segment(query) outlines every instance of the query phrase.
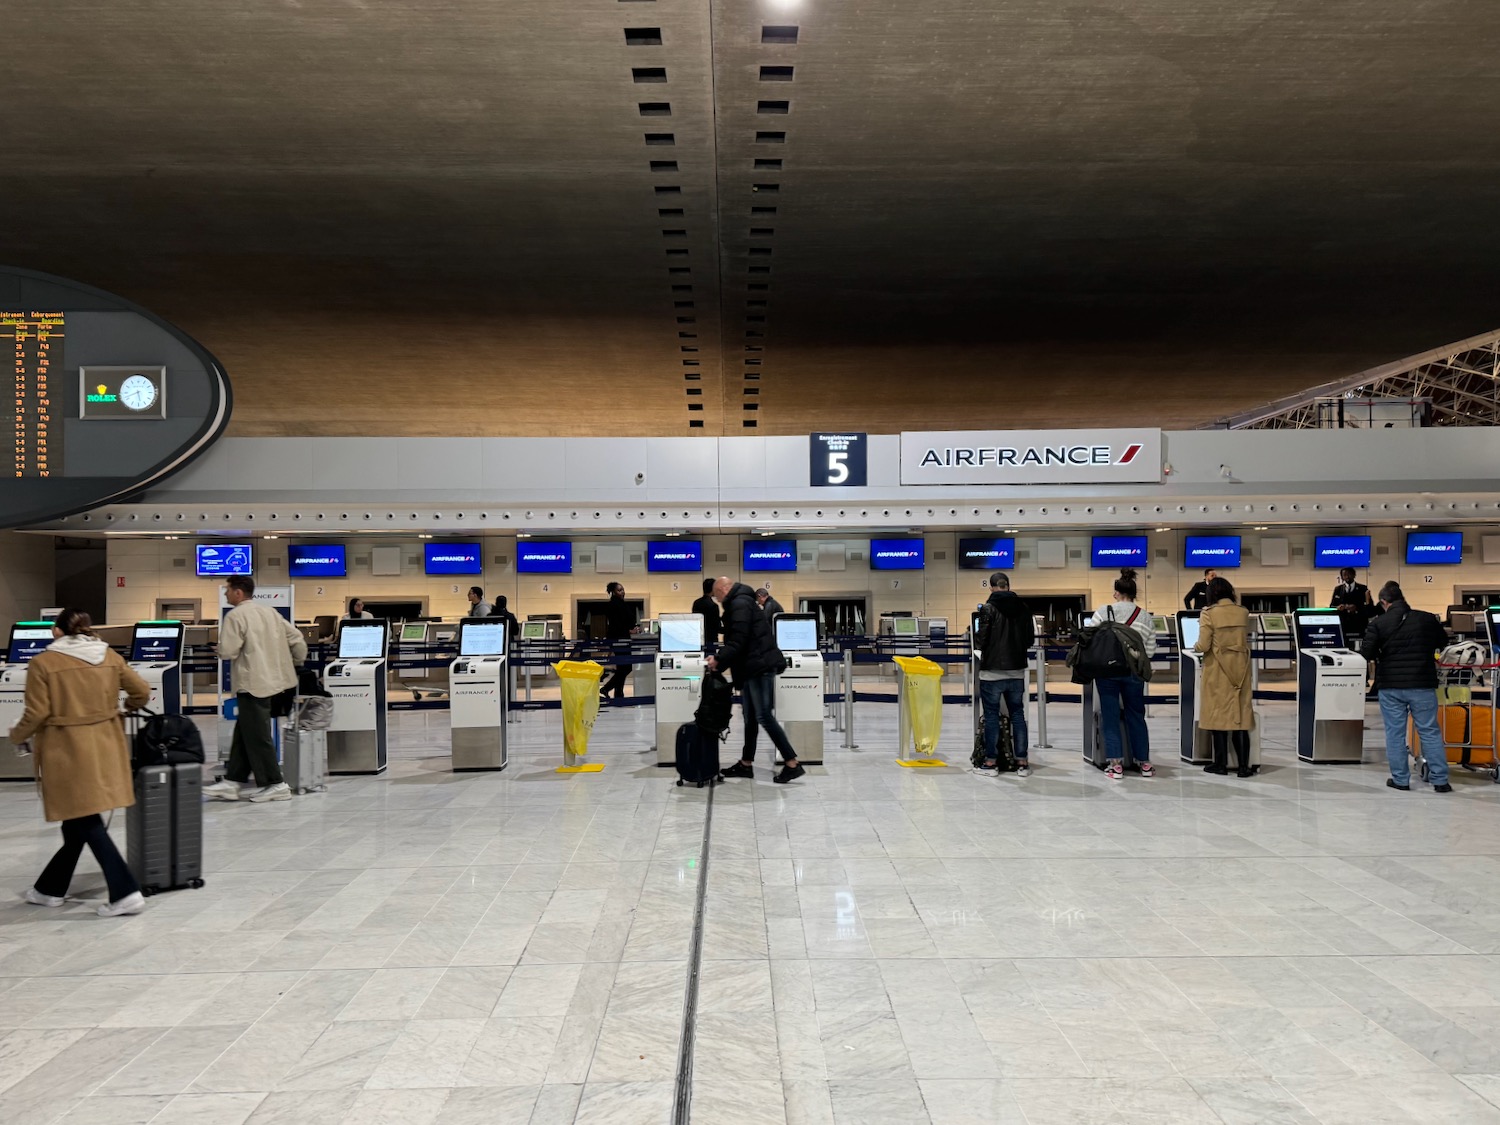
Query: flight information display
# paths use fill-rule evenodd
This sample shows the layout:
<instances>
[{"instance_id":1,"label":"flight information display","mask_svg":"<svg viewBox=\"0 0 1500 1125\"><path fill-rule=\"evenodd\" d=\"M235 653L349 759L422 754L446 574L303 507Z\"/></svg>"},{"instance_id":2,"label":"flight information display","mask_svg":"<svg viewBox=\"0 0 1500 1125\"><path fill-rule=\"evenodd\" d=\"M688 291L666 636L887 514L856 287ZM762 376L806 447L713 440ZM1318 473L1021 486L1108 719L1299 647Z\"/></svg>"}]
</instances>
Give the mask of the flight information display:
<instances>
[{"instance_id":1,"label":"flight information display","mask_svg":"<svg viewBox=\"0 0 1500 1125\"><path fill-rule=\"evenodd\" d=\"M62 433L59 390L63 373L64 317L63 312L0 310L0 337L12 343L15 416L13 440L13 478L49 478L62 475Z\"/></svg>"},{"instance_id":2,"label":"flight information display","mask_svg":"<svg viewBox=\"0 0 1500 1125\"><path fill-rule=\"evenodd\" d=\"M251 544L201 544L196 546L196 574L201 577L249 576L253 573L253 553Z\"/></svg>"}]
</instances>

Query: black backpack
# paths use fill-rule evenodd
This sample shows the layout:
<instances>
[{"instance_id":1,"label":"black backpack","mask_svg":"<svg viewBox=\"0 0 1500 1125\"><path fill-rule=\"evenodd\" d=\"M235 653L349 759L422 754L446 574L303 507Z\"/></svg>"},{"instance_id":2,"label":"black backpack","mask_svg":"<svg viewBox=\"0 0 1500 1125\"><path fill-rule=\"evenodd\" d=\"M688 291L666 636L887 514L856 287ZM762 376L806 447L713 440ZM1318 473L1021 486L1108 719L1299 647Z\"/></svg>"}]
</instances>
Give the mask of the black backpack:
<instances>
[{"instance_id":1,"label":"black backpack","mask_svg":"<svg viewBox=\"0 0 1500 1125\"><path fill-rule=\"evenodd\" d=\"M143 711L139 713L148 716L136 731L133 741L131 766L133 771L145 767L194 763L201 764L206 760L200 729L185 715L164 715Z\"/></svg>"},{"instance_id":2,"label":"black backpack","mask_svg":"<svg viewBox=\"0 0 1500 1125\"><path fill-rule=\"evenodd\" d=\"M1013 739L1009 715L1000 715L999 720L999 728L996 753L997 772L1017 772L1018 763L1014 753ZM971 764L974 769L981 769L986 759L986 753L984 744L985 728L985 717L980 714L975 737L974 748L971 757Z\"/></svg>"},{"instance_id":3,"label":"black backpack","mask_svg":"<svg viewBox=\"0 0 1500 1125\"><path fill-rule=\"evenodd\" d=\"M732 715L732 687L722 673L715 669L704 675L700 703L694 715L695 722L705 736L722 738L726 736Z\"/></svg>"},{"instance_id":4,"label":"black backpack","mask_svg":"<svg viewBox=\"0 0 1500 1125\"><path fill-rule=\"evenodd\" d=\"M1148 682L1151 678L1151 666L1139 634L1131 627L1141 611L1138 606L1127 622L1108 619L1096 625L1081 628L1077 642L1067 658L1067 664L1072 670L1072 683L1086 684L1098 679L1121 678L1136 675Z\"/></svg>"}]
</instances>

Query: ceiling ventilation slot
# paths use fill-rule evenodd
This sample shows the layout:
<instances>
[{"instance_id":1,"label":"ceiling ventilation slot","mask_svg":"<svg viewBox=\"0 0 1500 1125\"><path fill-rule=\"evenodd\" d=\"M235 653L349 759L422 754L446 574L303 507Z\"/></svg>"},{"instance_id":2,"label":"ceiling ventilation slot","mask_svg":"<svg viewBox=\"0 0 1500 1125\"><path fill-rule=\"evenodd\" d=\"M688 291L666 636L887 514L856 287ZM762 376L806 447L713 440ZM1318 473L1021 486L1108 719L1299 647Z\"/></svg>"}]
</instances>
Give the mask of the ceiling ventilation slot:
<instances>
[{"instance_id":1,"label":"ceiling ventilation slot","mask_svg":"<svg viewBox=\"0 0 1500 1125\"><path fill-rule=\"evenodd\" d=\"M747 291L754 292L768 292L770 288L769 282L752 282L747 284Z\"/></svg>"},{"instance_id":2,"label":"ceiling ventilation slot","mask_svg":"<svg viewBox=\"0 0 1500 1125\"><path fill-rule=\"evenodd\" d=\"M755 135L755 142L759 144L785 144L787 133L783 131L757 131Z\"/></svg>"},{"instance_id":3,"label":"ceiling ventilation slot","mask_svg":"<svg viewBox=\"0 0 1500 1125\"><path fill-rule=\"evenodd\" d=\"M762 26L761 43L766 44L795 45L798 41L799 26L782 26Z\"/></svg>"},{"instance_id":4,"label":"ceiling ventilation slot","mask_svg":"<svg viewBox=\"0 0 1500 1125\"><path fill-rule=\"evenodd\" d=\"M678 162L674 160L667 160L655 161L649 161L651 172L655 173L674 172L678 171Z\"/></svg>"},{"instance_id":5,"label":"ceiling ventilation slot","mask_svg":"<svg viewBox=\"0 0 1500 1125\"><path fill-rule=\"evenodd\" d=\"M691 266L668 266L668 274L673 276L691 275Z\"/></svg>"},{"instance_id":6,"label":"ceiling ventilation slot","mask_svg":"<svg viewBox=\"0 0 1500 1125\"><path fill-rule=\"evenodd\" d=\"M675 284L670 287L673 293L691 293L694 287L690 284ZM695 337L697 334L689 333L679 333L679 336L686 336Z\"/></svg>"},{"instance_id":7,"label":"ceiling ventilation slot","mask_svg":"<svg viewBox=\"0 0 1500 1125\"><path fill-rule=\"evenodd\" d=\"M772 216L777 214L777 206L752 206L749 213L753 216Z\"/></svg>"},{"instance_id":8,"label":"ceiling ventilation slot","mask_svg":"<svg viewBox=\"0 0 1500 1125\"><path fill-rule=\"evenodd\" d=\"M768 265L750 265L747 269L748 274L760 276L771 274L771 267Z\"/></svg>"},{"instance_id":9,"label":"ceiling ventilation slot","mask_svg":"<svg viewBox=\"0 0 1500 1125\"><path fill-rule=\"evenodd\" d=\"M779 66L761 65L759 73L760 81L772 81L789 82L794 80L794 68L790 66Z\"/></svg>"},{"instance_id":10,"label":"ceiling ventilation slot","mask_svg":"<svg viewBox=\"0 0 1500 1125\"><path fill-rule=\"evenodd\" d=\"M659 196L682 195L682 188L677 185L658 185L653 188L655 194Z\"/></svg>"},{"instance_id":11,"label":"ceiling ventilation slot","mask_svg":"<svg viewBox=\"0 0 1500 1125\"><path fill-rule=\"evenodd\" d=\"M671 102L639 102L638 110L641 117L668 117L672 115Z\"/></svg>"},{"instance_id":12,"label":"ceiling ventilation slot","mask_svg":"<svg viewBox=\"0 0 1500 1125\"><path fill-rule=\"evenodd\" d=\"M748 248L748 255L752 257L764 257L771 256L774 248L766 246L753 246Z\"/></svg>"},{"instance_id":13,"label":"ceiling ventilation slot","mask_svg":"<svg viewBox=\"0 0 1500 1125\"><path fill-rule=\"evenodd\" d=\"M662 218L677 217L683 217L685 213L685 208L658 208L658 216Z\"/></svg>"},{"instance_id":14,"label":"ceiling ventilation slot","mask_svg":"<svg viewBox=\"0 0 1500 1125\"><path fill-rule=\"evenodd\" d=\"M662 45L662 34L660 28L652 27L644 27L640 28L623 28L626 45L641 46ZM795 43L795 34L793 40Z\"/></svg>"},{"instance_id":15,"label":"ceiling ventilation slot","mask_svg":"<svg viewBox=\"0 0 1500 1125\"><path fill-rule=\"evenodd\" d=\"M779 194L780 183L756 183L752 185L752 192L763 194Z\"/></svg>"},{"instance_id":16,"label":"ceiling ventilation slot","mask_svg":"<svg viewBox=\"0 0 1500 1125\"><path fill-rule=\"evenodd\" d=\"M666 68L654 67L631 68L633 82L637 84L655 84L664 83L668 81Z\"/></svg>"},{"instance_id":17,"label":"ceiling ventilation slot","mask_svg":"<svg viewBox=\"0 0 1500 1125\"><path fill-rule=\"evenodd\" d=\"M782 170L783 161L779 158L758 158L754 160L754 170Z\"/></svg>"},{"instance_id":18,"label":"ceiling ventilation slot","mask_svg":"<svg viewBox=\"0 0 1500 1125\"><path fill-rule=\"evenodd\" d=\"M649 146L671 146L675 145L675 134L671 133L645 133L644 138L645 144Z\"/></svg>"},{"instance_id":19,"label":"ceiling ventilation slot","mask_svg":"<svg viewBox=\"0 0 1500 1125\"><path fill-rule=\"evenodd\" d=\"M688 422L690 428L704 428L704 421L700 419L693 419Z\"/></svg>"},{"instance_id":20,"label":"ceiling ventilation slot","mask_svg":"<svg viewBox=\"0 0 1500 1125\"><path fill-rule=\"evenodd\" d=\"M762 100L757 102L757 113L768 115L784 115L789 113L789 102L784 100Z\"/></svg>"},{"instance_id":21,"label":"ceiling ventilation slot","mask_svg":"<svg viewBox=\"0 0 1500 1125\"><path fill-rule=\"evenodd\" d=\"M688 230L680 228L670 228L661 230L663 237L670 238L686 238L688 235Z\"/></svg>"},{"instance_id":22,"label":"ceiling ventilation slot","mask_svg":"<svg viewBox=\"0 0 1500 1125\"><path fill-rule=\"evenodd\" d=\"M665 251L667 257L680 258L689 256L689 251L686 249L669 249Z\"/></svg>"},{"instance_id":23,"label":"ceiling ventilation slot","mask_svg":"<svg viewBox=\"0 0 1500 1125\"><path fill-rule=\"evenodd\" d=\"M773 236L775 232L774 228L766 227L752 227L749 231L750 237L768 237Z\"/></svg>"}]
</instances>

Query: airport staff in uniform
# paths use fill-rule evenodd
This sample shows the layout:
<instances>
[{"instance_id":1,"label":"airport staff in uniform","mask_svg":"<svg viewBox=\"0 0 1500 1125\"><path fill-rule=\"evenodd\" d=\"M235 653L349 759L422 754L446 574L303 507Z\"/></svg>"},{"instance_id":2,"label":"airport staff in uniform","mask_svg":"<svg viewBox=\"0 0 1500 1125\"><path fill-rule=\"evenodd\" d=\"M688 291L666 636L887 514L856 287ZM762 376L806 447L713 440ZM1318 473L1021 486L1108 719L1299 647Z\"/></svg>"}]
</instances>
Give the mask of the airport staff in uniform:
<instances>
[{"instance_id":1,"label":"airport staff in uniform","mask_svg":"<svg viewBox=\"0 0 1500 1125\"><path fill-rule=\"evenodd\" d=\"M715 578L704 578L703 583L703 595L692 603L691 612L702 616L704 623L704 632L705 646L711 648L715 646L722 629L720 609L712 594L715 582Z\"/></svg>"},{"instance_id":2,"label":"airport staff in uniform","mask_svg":"<svg viewBox=\"0 0 1500 1125\"><path fill-rule=\"evenodd\" d=\"M519 636L520 624L518 618L508 610L508 598L504 595L496 595L490 616L504 620L506 624L508 644L515 642Z\"/></svg>"},{"instance_id":3,"label":"airport staff in uniform","mask_svg":"<svg viewBox=\"0 0 1500 1125\"><path fill-rule=\"evenodd\" d=\"M1192 586L1184 599L1184 605L1186 609L1191 610L1202 611L1211 604L1209 594L1209 584L1216 576L1216 571L1210 567L1204 571L1203 579Z\"/></svg>"},{"instance_id":4,"label":"airport staff in uniform","mask_svg":"<svg viewBox=\"0 0 1500 1125\"><path fill-rule=\"evenodd\" d=\"M1340 570L1341 583L1334 589L1329 605L1338 610L1346 637L1352 645L1361 643L1370 618L1374 615L1373 602L1368 586L1356 582L1356 570L1350 566Z\"/></svg>"},{"instance_id":5,"label":"airport staff in uniform","mask_svg":"<svg viewBox=\"0 0 1500 1125\"><path fill-rule=\"evenodd\" d=\"M373 619L373 615L369 612L365 610L363 600L357 597L350 599L346 619L361 619L368 620Z\"/></svg>"},{"instance_id":6,"label":"airport staff in uniform","mask_svg":"<svg viewBox=\"0 0 1500 1125\"><path fill-rule=\"evenodd\" d=\"M471 586L468 592L468 598L470 606L467 616L480 618L492 616L492 606L485 601L482 588L477 586Z\"/></svg>"},{"instance_id":7,"label":"airport staff in uniform","mask_svg":"<svg viewBox=\"0 0 1500 1125\"><path fill-rule=\"evenodd\" d=\"M638 625L635 607L625 602L625 589L622 583L610 582L606 589L610 597L605 613L606 619L606 639L615 642L626 640L636 631ZM623 701L625 681L633 666L627 662L615 665L610 679L601 686L601 701L612 697Z\"/></svg>"}]
</instances>

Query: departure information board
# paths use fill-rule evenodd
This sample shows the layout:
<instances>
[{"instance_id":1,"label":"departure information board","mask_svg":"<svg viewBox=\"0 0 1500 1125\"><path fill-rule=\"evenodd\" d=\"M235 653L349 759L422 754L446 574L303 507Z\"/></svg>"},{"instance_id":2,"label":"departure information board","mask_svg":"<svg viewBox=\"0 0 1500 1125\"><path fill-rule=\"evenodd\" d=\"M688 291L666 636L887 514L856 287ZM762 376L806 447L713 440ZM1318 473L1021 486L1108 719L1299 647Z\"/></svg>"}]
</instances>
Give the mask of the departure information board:
<instances>
[{"instance_id":1,"label":"departure information board","mask_svg":"<svg viewBox=\"0 0 1500 1125\"><path fill-rule=\"evenodd\" d=\"M54 396L63 374L64 316L62 312L7 310L0 309L0 339L12 344L14 391L13 478L39 479L62 475L62 430L59 413L54 411Z\"/></svg>"}]
</instances>

